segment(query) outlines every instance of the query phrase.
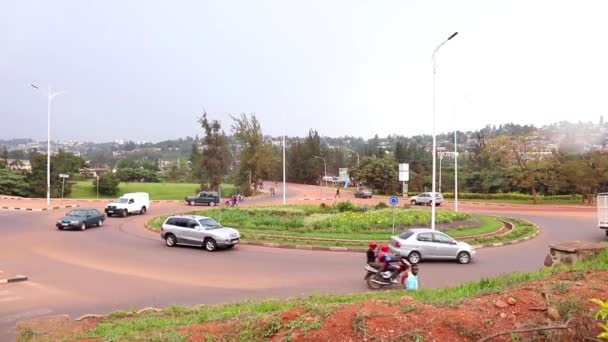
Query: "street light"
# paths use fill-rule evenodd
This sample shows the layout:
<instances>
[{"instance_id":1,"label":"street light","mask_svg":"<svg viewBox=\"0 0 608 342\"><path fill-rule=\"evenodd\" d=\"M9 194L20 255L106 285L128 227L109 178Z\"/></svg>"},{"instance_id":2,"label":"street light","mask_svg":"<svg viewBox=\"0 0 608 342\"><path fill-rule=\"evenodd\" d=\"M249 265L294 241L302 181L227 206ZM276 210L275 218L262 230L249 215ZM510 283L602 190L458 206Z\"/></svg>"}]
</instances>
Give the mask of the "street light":
<instances>
[{"instance_id":1,"label":"street light","mask_svg":"<svg viewBox=\"0 0 608 342\"><path fill-rule=\"evenodd\" d=\"M442 191L442 165L443 153L440 153L439 156L439 176L438 180L439 180L438 188L438 192L441 193Z\"/></svg>"},{"instance_id":2,"label":"street light","mask_svg":"<svg viewBox=\"0 0 608 342\"><path fill-rule=\"evenodd\" d=\"M47 98L48 102L47 115L47 207L51 206L50 205L50 132L51 110L51 103L54 98L64 92L60 92L52 93L49 85L48 90ZM34 84L30 84L30 86L37 90L40 90L40 88Z\"/></svg>"},{"instance_id":3,"label":"street light","mask_svg":"<svg viewBox=\"0 0 608 342\"><path fill-rule=\"evenodd\" d=\"M347 148L345 148L346 150L356 154L357 158L357 166L359 166L360 162L360 160L359 153L351 149ZM357 184L356 189L358 192L359 188L359 183L357 180Z\"/></svg>"},{"instance_id":4,"label":"street light","mask_svg":"<svg viewBox=\"0 0 608 342\"><path fill-rule=\"evenodd\" d=\"M455 130L454 135L454 166L455 169L454 174L454 189L455 211L458 212L458 161L457 140L457 130Z\"/></svg>"},{"instance_id":5,"label":"street light","mask_svg":"<svg viewBox=\"0 0 608 342\"><path fill-rule=\"evenodd\" d=\"M286 205L286 139L285 132L283 132L283 148L282 152L283 170L283 205Z\"/></svg>"},{"instance_id":6,"label":"street light","mask_svg":"<svg viewBox=\"0 0 608 342\"><path fill-rule=\"evenodd\" d=\"M436 57L441 47L450 40L456 36L459 32L455 32L445 40L439 45L435 49L432 55L432 67L433 71L432 92L432 105L433 129L432 127L433 133L432 170L432 189L431 193L432 199L431 198L432 203L431 224L431 229L435 229L436 207L436 196L435 192L436 188L436 68Z\"/></svg>"},{"instance_id":7,"label":"street light","mask_svg":"<svg viewBox=\"0 0 608 342\"><path fill-rule=\"evenodd\" d=\"M324 179L326 183L326 187L327 185L327 177L326 166L326 162L325 158L318 156L314 156L314 158L322 159L324 164ZM323 192L323 187L321 183L321 197Z\"/></svg>"}]
</instances>

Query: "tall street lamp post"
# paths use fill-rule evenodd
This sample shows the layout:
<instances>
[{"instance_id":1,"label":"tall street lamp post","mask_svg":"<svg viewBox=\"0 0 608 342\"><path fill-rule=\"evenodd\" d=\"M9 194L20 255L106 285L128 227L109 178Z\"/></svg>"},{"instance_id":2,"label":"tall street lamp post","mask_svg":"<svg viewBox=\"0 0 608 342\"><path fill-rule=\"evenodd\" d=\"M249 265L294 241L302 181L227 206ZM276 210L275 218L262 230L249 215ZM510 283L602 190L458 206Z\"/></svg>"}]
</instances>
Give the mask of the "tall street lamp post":
<instances>
[{"instance_id":1,"label":"tall street lamp post","mask_svg":"<svg viewBox=\"0 0 608 342\"><path fill-rule=\"evenodd\" d=\"M48 87L47 100L47 207L51 206L50 205L50 160L51 156L50 145L50 137L51 131L50 127L51 117L51 104L53 99L64 92L60 92L52 93L50 85ZM40 90L40 88L34 84L30 84L35 90Z\"/></svg>"},{"instance_id":2,"label":"tall street lamp post","mask_svg":"<svg viewBox=\"0 0 608 342\"><path fill-rule=\"evenodd\" d=\"M436 153L436 68L436 57L441 47L450 40L456 36L459 32L455 32L436 47L433 53L432 58L433 79L432 84L432 109L433 125L432 131L433 135L432 168L432 189L431 193L432 199L431 198L432 204L431 225L431 229L435 230L436 212L436 161L437 157Z\"/></svg>"},{"instance_id":3,"label":"tall street lamp post","mask_svg":"<svg viewBox=\"0 0 608 342\"><path fill-rule=\"evenodd\" d=\"M324 166L324 178L323 176L327 186L327 177L326 162L325 158L318 156L314 156L314 158L317 158L323 160ZM321 196L322 198L323 188L322 183L321 185Z\"/></svg>"},{"instance_id":4,"label":"tall street lamp post","mask_svg":"<svg viewBox=\"0 0 608 342\"><path fill-rule=\"evenodd\" d=\"M359 166L360 162L360 158L359 153L351 149L347 148L344 148L348 151L356 154L357 158L357 166ZM359 183L357 180L357 184L356 189L358 192L359 188Z\"/></svg>"}]
</instances>

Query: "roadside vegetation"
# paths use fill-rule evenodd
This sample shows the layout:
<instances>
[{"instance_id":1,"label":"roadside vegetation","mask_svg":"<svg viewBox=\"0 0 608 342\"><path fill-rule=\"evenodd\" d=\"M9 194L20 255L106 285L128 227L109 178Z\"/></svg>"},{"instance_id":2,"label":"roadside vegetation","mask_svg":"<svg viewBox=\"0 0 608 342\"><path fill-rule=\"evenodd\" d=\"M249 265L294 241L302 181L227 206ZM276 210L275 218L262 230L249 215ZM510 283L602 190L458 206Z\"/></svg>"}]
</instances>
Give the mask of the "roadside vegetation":
<instances>
[{"instance_id":1,"label":"roadside vegetation","mask_svg":"<svg viewBox=\"0 0 608 342\"><path fill-rule=\"evenodd\" d=\"M355 205L349 202L339 202L332 206L299 205L211 209L193 211L188 213L213 217L224 225L239 229L245 241L307 246L330 247L352 247L363 248L371 241L388 241L393 234L392 225L393 211L382 206L372 207ZM472 215L445 210L437 210L438 229L455 238L478 244L483 244L513 240L528 236L536 232L537 228L527 221L481 215ZM430 211L425 209L415 209L397 208L395 212L395 234L413 227L427 227L430 221ZM151 219L148 223L149 228L159 230L167 215ZM508 231L501 220L515 223L512 230Z\"/></svg>"},{"instance_id":2,"label":"roadside vegetation","mask_svg":"<svg viewBox=\"0 0 608 342\"><path fill-rule=\"evenodd\" d=\"M597 311L599 319L606 319L604 302L596 301L601 307L590 302L591 297L577 298L577 292L592 293L605 297L608 288L604 278L608 277L608 250L604 250L595 258L569 266L557 266L527 273L514 273L444 288L422 288L417 291L407 293L402 290L372 292L349 295L312 296L282 300L250 301L212 306L207 305L194 307L172 306L160 312L135 313L136 309L114 313L98 320L83 333L79 331L64 336L66 341L90 338L108 341L137 340L160 340L183 341L193 334L207 334L207 340L233 341L262 341L271 337L306 336L311 339L312 334L338 334L343 332L333 331L347 325L349 334L358 338L371 337L383 331L369 330L370 318L392 317L397 314L406 316L409 322L429 320L419 315L432 315L439 320L424 328L431 330L439 324L452 325L451 337L458 336L476 340L503 326L517 326L516 322L527 319L532 323L545 322L550 311L555 310L557 317L551 319L566 321L565 326L575 318L577 323L571 326L586 334L599 330L593 317ZM511 305L530 305L531 310L525 309L516 316L516 321L501 320L499 313L504 314L498 303L503 298L508 301L507 308ZM19 341L29 341L32 335L36 338L47 338L44 332L28 330L20 333ZM523 296L541 298L546 304L528 303ZM422 341L427 331L416 332L412 327L406 333L417 333ZM469 316L475 313L487 318L485 323ZM546 331L539 331L540 336L550 337ZM515 337L520 340L516 333L511 333L511 338ZM468 310L466 315L458 313L462 310ZM387 309L396 310L387 315ZM364 312L361 308L374 308ZM582 329L582 323L586 324L586 329ZM412 336L408 336L406 340L412 340Z\"/></svg>"},{"instance_id":3,"label":"roadside vegetation","mask_svg":"<svg viewBox=\"0 0 608 342\"><path fill-rule=\"evenodd\" d=\"M118 186L117 196L123 193L138 192L145 192L149 193L152 200L183 200L187 196L195 194L196 190L200 189L200 185L193 183L151 183L129 182L121 182ZM72 191L69 197L81 199L92 199L96 198L96 187L89 181L75 181L72 186ZM222 196L230 196L236 193L236 189L234 185L230 184L222 184ZM104 195L100 194L100 198L114 198L115 196Z\"/></svg>"}]
</instances>

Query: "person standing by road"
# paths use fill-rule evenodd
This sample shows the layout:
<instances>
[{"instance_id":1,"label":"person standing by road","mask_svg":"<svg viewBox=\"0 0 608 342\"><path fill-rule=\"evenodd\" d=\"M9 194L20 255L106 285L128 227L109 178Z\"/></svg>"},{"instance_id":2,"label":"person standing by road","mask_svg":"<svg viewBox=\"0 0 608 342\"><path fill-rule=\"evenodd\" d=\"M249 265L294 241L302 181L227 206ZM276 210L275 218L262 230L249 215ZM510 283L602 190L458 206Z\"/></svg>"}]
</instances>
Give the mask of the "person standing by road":
<instances>
[{"instance_id":1,"label":"person standing by road","mask_svg":"<svg viewBox=\"0 0 608 342\"><path fill-rule=\"evenodd\" d=\"M337 190L334 198L336 198L340 199L340 188L337 188Z\"/></svg>"},{"instance_id":2,"label":"person standing by road","mask_svg":"<svg viewBox=\"0 0 608 342\"><path fill-rule=\"evenodd\" d=\"M275 189L274 187L270 187L270 193L272 197L275 197Z\"/></svg>"}]
</instances>

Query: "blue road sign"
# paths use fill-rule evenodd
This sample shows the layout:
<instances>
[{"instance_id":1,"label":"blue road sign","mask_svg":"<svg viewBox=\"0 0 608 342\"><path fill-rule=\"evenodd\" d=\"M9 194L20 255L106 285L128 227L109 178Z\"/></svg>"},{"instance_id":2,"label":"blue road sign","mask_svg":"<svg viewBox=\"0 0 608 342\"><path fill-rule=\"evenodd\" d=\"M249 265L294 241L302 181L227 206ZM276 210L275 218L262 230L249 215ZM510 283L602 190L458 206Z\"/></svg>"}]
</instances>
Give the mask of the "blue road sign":
<instances>
[{"instance_id":1,"label":"blue road sign","mask_svg":"<svg viewBox=\"0 0 608 342\"><path fill-rule=\"evenodd\" d=\"M389 203L394 206L398 204L398 197L396 196L391 196L389 199Z\"/></svg>"}]
</instances>

